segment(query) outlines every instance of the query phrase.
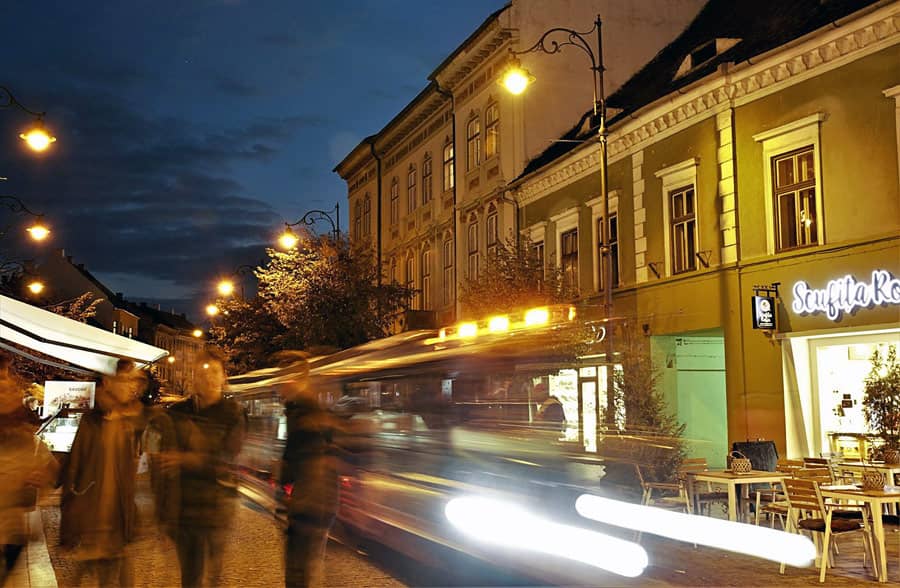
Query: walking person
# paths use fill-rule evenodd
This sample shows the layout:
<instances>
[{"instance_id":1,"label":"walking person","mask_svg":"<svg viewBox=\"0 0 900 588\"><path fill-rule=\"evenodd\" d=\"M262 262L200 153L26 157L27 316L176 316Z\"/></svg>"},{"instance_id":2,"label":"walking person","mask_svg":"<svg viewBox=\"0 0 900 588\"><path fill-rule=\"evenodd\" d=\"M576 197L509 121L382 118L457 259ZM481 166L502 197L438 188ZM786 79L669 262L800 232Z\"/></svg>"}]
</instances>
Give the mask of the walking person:
<instances>
[{"instance_id":1,"label":"walking person","mask_svg":"<svg viewBox=\"0 0 900 588\"><path fill-rule=\"evenodd\" d=\"M0 547L2 551L2 566L0 570L0 586L3 586L27 544L28 536L25 520L26 512L35 509L38 489L49 485L57 476L57 464L46 445L35 436L36 427L33 414L24 407L24 383L12 369L9 355L0 353Z\"/></svg>"},{"instance_id":2,"label":"walking person","mask_svg":"<svg viewBox=\"0 0 900 588\"><path fill-rule=\"evenodd\" d=\"M282 485L290 485L293 489L287 500L288 527L285 549L285 584L288 588L321 586L324 578L324 560L329 531L334 520L338 502L337 467L332 443L335 432L335 421L329 413L320 407L314 389L310 386L308 364L301 354L280 354L282 359L293 360L297 371L295 378L278 389L285 403L285 415L287 419L287 436L282 465Z\"/></svg>"},{"instance_id":3,"label":"walking person","mask_svg":"<svg viewBox=\"0 0 900 588\"><path fill-rule=\"evenodd\" d=\"M126 548L134 539L136 527L135 482L139 439L143 426L143 407L139 400L147 385L147 375L130 361L122 360L118 363L115 376L104 377L96 391L96 407L82 416L62 478L60 537L62 545L69 550L70 556L80 561L78 577L86 573L95 572L100 586L133 586L133 572Z\"/></svg>"},{"instance_id":4,"label":"walking person","mask_svg":"<svg viewBox=\"0 0 900 588\"><path fill-rule=\"evenodd\" d=\"M242 409L236 401L223 397L226 378L223 355L213 350L207 350L197 358L195 365L195 390L190 398L171 407L169 411L174 437L173 450L158 455L163 472L177 472L179 497L175 517L174 538L181 570L181 582L183 587L220 586L226 534L234 515L236 496L233 472L233 463L242 446L246 428L246 420Z\"/></svg>"}]
</instances>

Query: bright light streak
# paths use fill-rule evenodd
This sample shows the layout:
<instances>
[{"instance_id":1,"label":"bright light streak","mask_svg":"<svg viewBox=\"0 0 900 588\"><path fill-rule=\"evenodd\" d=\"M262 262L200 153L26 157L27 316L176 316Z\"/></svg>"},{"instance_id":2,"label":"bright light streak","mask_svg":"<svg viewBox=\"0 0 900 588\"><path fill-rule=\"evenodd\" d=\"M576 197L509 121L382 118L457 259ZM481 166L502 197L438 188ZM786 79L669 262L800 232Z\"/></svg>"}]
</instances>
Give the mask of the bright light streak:
<instances>
[{"instance_id":1,"label":"bright light streak","mask_svg":"<svg viewBox=\"0 0 900 588\"><path fill-rule=\"evenodd\" d=\"M580 562L627 577L638 577L649 563L647 552L638 544L577 527L547 521L523 509L499 500L475 497L462 497L450 500L445 508L445 515L452 524L474 540L510 548L533 552L540 552Z\"/></svg>"},{"instance_id":2,"label":"bright light streak","mask_svg":"<svg viewBox=\"0 0 900 588\"><path fill-rule=\"evenodd\" d=\"M545 307L541 307L528 310L524 315L524 319L526 326L537 326L547 324L549 321L549 310Z\"/></svg>"},{"instance_id":3,"label":"bright light streak","mask_svg":"<svg viewBox=\"0 0 900 588\"><path fill-rule=\"evenodd\" d=\"M457 333L459 337L464 338L472 338L477 336L478 328L477 323L473 322L467 322L465 323L461 323L458 327Z\"/></svg>"},{"instance_id":4,"label":"bright light streak","mask_svg":"<svg viewBox=\"0 0 900 588\"><path fill-rule=\"evenodd\" d=\"M603 523L678 540L749 555L797 567L808 567L816 558L816 548L809 538L798 534L792 534L769 528L717 519L711 517L691 515L584 494L576 500L576 509L581 516Z\"/></svg>"},{"instance_id":5,"label":"bright light streak","mask_svg":"<svg viewBox=\"0 0 900 588\"><path fill-rule=\"evenodd\" d=\"M510 323L508 316L496 316L489 319L488 326L489 332L494 333L500 333L508 331Z\"/></svg>"}]
</instances>

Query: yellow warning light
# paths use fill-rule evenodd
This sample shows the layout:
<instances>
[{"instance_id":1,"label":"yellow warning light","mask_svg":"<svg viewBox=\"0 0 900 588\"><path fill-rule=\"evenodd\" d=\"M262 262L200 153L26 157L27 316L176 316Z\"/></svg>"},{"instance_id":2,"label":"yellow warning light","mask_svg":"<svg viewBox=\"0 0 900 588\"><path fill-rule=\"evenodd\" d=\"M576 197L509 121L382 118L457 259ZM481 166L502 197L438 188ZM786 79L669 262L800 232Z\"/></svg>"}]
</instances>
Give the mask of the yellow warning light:
<instances>
[{"instance_id":1,"label":"yellow warning light","mask_svg":"<svg viewBox=\"0 0 900 588\"><path fill-rule=\"evenodd\" d=\"M478 328L477 323L473 322L466 322L464 323L460 323L457 330L458 336L462 338L472 338L476 336L478 332Z\"/></svg>"},{"instance_id":2,"label":"yellow warning light","mask_svg":"<svg viewBox=\"0 0 900 588\"><path fill-rule=\"evenodd\" d=\"M500 333L509 331L510 322L508 317L504 315L500 316L495 316L490 318L488 322L488 328L489 332L494 333Z\"/></svg>"},{"instance_id":3,"label":"yellow warning light","mask_svg":"<svg viewBox=\"0 0 900 588\"><path fill-rule=\"evenodd\" d=\"M549 321L549 309L546 307L539 307L527 311L524 316L525 324L527 326L538 326L547 324Z\"/></svg>"}]
</instances>

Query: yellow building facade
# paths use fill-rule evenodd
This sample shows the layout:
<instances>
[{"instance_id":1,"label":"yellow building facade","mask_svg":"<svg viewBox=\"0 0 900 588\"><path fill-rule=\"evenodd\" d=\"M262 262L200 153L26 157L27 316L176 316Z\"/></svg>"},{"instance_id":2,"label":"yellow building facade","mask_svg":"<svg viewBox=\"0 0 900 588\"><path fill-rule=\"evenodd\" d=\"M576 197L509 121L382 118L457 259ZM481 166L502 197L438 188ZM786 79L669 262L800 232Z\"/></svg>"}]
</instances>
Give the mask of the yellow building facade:
<instances>
[{"instance_id":1,"label":"yellow building facade","mask_svg":"<svg viewBox=\"0 0 900 588\"><path fill-rule=\"evenodd\" d=\"M629 101L643 96L635 83L610 96L610 104L625 110L611 119L608 153L609 219L602 219L599 145L590 138L561 156L537 158L508 189L518 206L520 230L545 247L546 257L558 265L576 263L581 303L601 310L603 297L600 226L610 226L615 315L628 318L645 336L661 376L662 391L686 428L692 452L719 466L733 441L772 439L782 456L797 457L831 452L836 436L866 433L861 409L862 385L873 350L900 344L900 85L900 3L879 1L760 54L731 62L723 56L733 46L740 52L740 39L715 37L699 49L687 38L699 32L690 28L634 78L639 81L658 72L668 58L677 90L660 92L630 108ZM774 318L771 328L754 328L755 320ZM707 72L696 64L713 62L721 52L723 59Z\"/></svg>"}]
</instances>

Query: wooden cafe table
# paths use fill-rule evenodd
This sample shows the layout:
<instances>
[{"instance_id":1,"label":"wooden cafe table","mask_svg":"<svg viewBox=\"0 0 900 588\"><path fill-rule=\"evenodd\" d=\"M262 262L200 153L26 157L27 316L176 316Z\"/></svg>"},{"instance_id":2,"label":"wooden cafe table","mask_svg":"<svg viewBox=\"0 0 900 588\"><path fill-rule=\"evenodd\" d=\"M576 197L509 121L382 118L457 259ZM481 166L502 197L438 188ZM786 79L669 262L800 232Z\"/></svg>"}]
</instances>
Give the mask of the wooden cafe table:
<instances>
[{"instance_id":1,"label":"wooden cafe table","mask_svg":"<svg viewBox=\"0 0 900 588\"><path fill-rule=\"evenodd\" d=\"M834 501L863 503L868 506L872 515L872 530L876 543L876 556L877 575L880 582L887 582L887 568L884 527L881 515L883 511L883 506L887 504L900 504L900 486L889 485L880 490L863 490L859 485L822 485L820 489L822 497Z\"/></svg>"},{"instance_id":2,"label":"wooden cafe table","mask_svg":"<svg viewBox=\"0 0 900 588\"><path fill-rule=\"evenodd\" d=\"M900 473L900 464L891 464L891 465L876 461L871 462L847 461L845 462L839 462L833 466L840 474L849 473L854 475L858 478L867 470L876 470L884 473L886 478L889 483L893 484L895 480L895 475Z\"/></svg>"},{"instance_id":3,"label":"wooden cafe table","mask_svg":"<svg viewBox=\"0 0 900 588\"><path fill-rule=\"evenodd\" d=\"M729 470L708 470L697 472L688 472L687 475L695 482L709 482L726 486L728 494L728 516L730 521L737 521L737 486L742 485L770 483L780 483L786 477L790 477L790 473L753 470L739 474ZM692 492L694 485L692 482L689 488Z\"/></svg>"}]
</instances>

